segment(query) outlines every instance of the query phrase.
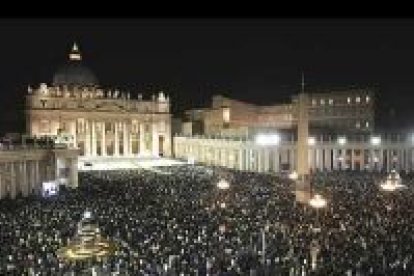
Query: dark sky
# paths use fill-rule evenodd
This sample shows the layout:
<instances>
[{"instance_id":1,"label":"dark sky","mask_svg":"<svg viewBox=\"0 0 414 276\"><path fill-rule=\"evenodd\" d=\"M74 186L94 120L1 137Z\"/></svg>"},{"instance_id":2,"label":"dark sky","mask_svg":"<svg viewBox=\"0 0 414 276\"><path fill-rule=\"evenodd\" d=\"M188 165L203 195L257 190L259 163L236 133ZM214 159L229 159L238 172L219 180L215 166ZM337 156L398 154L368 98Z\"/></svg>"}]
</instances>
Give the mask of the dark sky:
<instances>
[{"instance_id":1,"label":"dark sky","mask_svg":"<svg viewBox=\"0 0 414 276\"><path fill-rule=\"evenodd\" d=\"M220 92L229 96L258 103L271 103L285 100L299 88L301 70L304 70L309 87L355 85L363 86L374 85L378 87L380 118L384 125L391 119L403 126L411 126L411 120L414 116L413 100L414 76L414 20L404 19L201 19L55 19L9 19L0 21L0 49L2 56L0 63L1 130L20 131L24 126L21 118L22 100L28 84L36 85L41 82L51 83L54 70L64 63L73 41L78 41L86 64L95 72L103 86L130 89L132 94L152 88L165 90L172 98L174 112L193 106L199 106L208 100L212 94Z\"/></svg>"}]
</instances>

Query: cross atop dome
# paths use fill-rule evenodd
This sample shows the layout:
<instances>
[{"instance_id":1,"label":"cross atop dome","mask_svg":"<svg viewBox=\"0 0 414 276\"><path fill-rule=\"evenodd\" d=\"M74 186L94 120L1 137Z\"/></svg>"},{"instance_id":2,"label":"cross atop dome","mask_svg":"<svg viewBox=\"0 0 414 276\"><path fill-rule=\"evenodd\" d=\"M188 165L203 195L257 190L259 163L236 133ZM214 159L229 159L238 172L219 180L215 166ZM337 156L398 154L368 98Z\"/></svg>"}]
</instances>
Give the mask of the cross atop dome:
<instances>
[{"instance_id":1,"label":"cross atop dome","mask_svg":"<svg viewBox=\"0 0 414 276\"><path fill-rule=\"evenodd\" d=\"M69 55L69 59L72 61L78 61L82 60L81 54L79 50L78 46L76 42L75 41L72 47L72 49Z\"/></svg>"}]
</instances>

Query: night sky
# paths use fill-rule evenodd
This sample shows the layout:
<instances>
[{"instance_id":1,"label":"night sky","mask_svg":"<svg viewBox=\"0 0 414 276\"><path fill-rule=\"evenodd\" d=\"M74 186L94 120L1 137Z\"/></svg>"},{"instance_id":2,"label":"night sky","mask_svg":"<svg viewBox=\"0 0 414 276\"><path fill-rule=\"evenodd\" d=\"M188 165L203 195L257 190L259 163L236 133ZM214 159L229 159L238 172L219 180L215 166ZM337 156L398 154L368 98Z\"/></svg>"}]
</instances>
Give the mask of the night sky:
<instances>
[{"instance_id":1,"label":"night sky","mask_svg":"<svg viewBox=\"0 0 414 276\"><path fill-rule=\"evenodd\" d=\"M290 95L298 91L302 71L304 71L308 88L352 85L378 87L378 124L387 128L392 121L395 127L413 127L414 109L414 20L394 19L186 19L63 19L59 20L45 19L9 19L0 21L1 52L0 71L1 114L0 131L16 132L24 130L24 122L22 114L23 98L29 84L36 86L41 82L51 83L54 71L65 62L73 40L79 43L85 64L94 71L103 87L129 89L133 95L142 92L149 97L149 90L163 90L171 96L175 115L186 108L207 105L213 94L219 93L239 99L261 104L268 104L288 100Z\"/></svg>"}]
</instances>

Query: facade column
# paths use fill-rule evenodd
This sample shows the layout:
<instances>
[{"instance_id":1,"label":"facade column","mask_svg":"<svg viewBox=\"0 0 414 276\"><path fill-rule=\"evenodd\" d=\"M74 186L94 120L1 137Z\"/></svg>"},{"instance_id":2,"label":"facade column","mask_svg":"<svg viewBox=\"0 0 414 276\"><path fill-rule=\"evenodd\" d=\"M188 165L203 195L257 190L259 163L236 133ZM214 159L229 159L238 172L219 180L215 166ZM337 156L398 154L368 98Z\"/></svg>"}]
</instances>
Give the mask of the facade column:
<instances>
[{"instance_id":1,"label":"facade column","mask_svg":"<svg viewBox=\"0 0 414 276\"><path fill-rule=\"evenodd\" d=\"M129 156L128 152L128 138L129 136L127 132L127 122L125 121L122 122L123 134L123 156Z\"/></svg>"},{"instance_id":2,"label":"facade column","mask_svg":"<svg viewBox=\"0 0 414 276\"><path fill-rule=\"evenodd\" d=\"M244 170L244 165L243 167L244 162L243 157L244 159L244 153L243 155L244 149L240 149L238 154L239 156L238 163L239 161L238 167L239 165L239 170L242 170L240 171Z\"/></svg>"},{"instance_id":3,"label":"facade column","mask_svg":"<svg viewBox=\"0 0 414 276\"><path fill-rule=\"evenodd\" d=\"M333 170L336 170L334 171L338 170L338 150L334 147L332 150L333 154L332 156L333 160L332 159Z\"/></svg>"},{"instance_id":4,"label":"facade column","mask_svg":"<svg viewBox=\"0 0 414 276\"><path fill-rule=\"evenodd\" d=\"M139 141L140 145L139 148L139 153L140 155L144 154L146 150L145 145L145 125L142 123L140 123L139 126ZM196 158L196 156L192 156L195 158ZM197 158L198 160L198 157Z\"/></svg>"},{"instance_id":5,"label":"facade column","mask_svg":"<svg viewBox=\"0 0 414 276\"><path fill-rule=\"evenodd\" d=\"M265 163L264 161L265 165L265 172L269 172L270 170L269 158L270 158L272 150L270 149L266 149L264 153Z\"/></svg>"},{"instance_id":6,"label":"facade column","mask_svg":"<svg viewBox=\"0 0 414 276\"><path fill-rule=\"evenodd\" d=\"M101 125L101 156L105 156L107 155L106 146L106 125L105 121L104 121L100 123Z\"/></svg>"},{"instance_id":7,"label":"facade column","mask_svg":"<svg viewBox=\"0 0 414 276\"><path fill-rule=\"evenodd\" d=\"M90 156L91 154L91 125L89 120L85 120L85 138L84 143L85 151L84 155L86 156Z\"/></svg>"},{"instance_id":8,"label":"facade column","mask_svg":"<svg viewBox=\"0 0 414 276\"><path fill-rule=\"evenodd\" d=\"M6 183L4 179L3 174L5 177L5 172L3 163L0 163L0 200L4 198L6 193L6 188L5 190Z\"/></svg>"},{"instance_id":9,"label":"facade column","mask_svg":"<svg viewBox=\"0 0 414 276\"><path fill-rule=\"evenodd\" d=\"M96 138L96 122L93 120L92 119L91 126L92 130L91 145L92 143L91 148L91 156L96 156L97 153L96 148L97 139Z\"/></svg>"},{"instance_id":10,"label":"facade column","mask_svg":"<svg viewBox=\"0 0 414 276\"><path fill-rule=\"evenodd\" d=\"M279 165L280 152L279 148L277 149L276 150L274 154L274 171L278 173L280 172L280 163Z\"/></svg>"},{"instance_id":11,"label":"facade column","mask_svg":"<svg viewBox=\"0 0 414 276\"><path fill-rule=\"evenodd\" d=\"M351 164L350 169L353 170L355 169L354 164L354 150L356 149L352 148L350 150L351 154L350 155L350 160Z\"/></svg>"},{"instance_id":12,"label":"facade column","mask_svg":"<svg viewBox=\"0 0 414 276\"><path fill-rule=\"evenodd\" d=\"M115 128L114 143L114 156L119 156L119 137L118 133L119 123L117 120L114 124Z\"/></svg>"},{"instance_id":13,"label":"facade column","mask_svg":"<svg viewBox=\"0 0 414 276\"><path fill-rule=\"evenodd\" d=\"M40 194L41 190L41 177L39 167L39 162L41 161L37 160L35 162L35 181L36 181L35 183L36 187L35 189L37 194Z\"/></svg>"},{"instance_id":14,"label":"facade column","mask_svg":"<svg viewBox=\"0 0 414 276\"><path fill-rule=\"evenodd\" d=\"M20 169L19 172L21 175L21 181L20 186L22 194L24 197L28 196L29 192L27 177L26 163L25 159L24 161L21 161L19 165L20 165Z\"/></svg>"},{"instance_id":15,"label":"facade column","mask_svg":"<svg viewBox=\"0 0 414 276\"><path fill-rule=\"evenodd\" d=\"M390 172L391 170L391 166L392 162L391 157L391 150L388 148L386 149L387 153L387 172Z\"/></svg>"},{"instance_id":16,"label":"facade column","mask_svg":"<svg viewBox=\"0 0 414 276\"><path fill-rule=\"evenodd\" d=\"M71 130L70 132L73 136L73 144L76 149L77 147L77 127L76 120L72 120L70 124L71 124Z\"/></svg>"},{"instance_id":17,"label":"facade column","mask_svg":"<svg viewBox=\"0 0 414 276\"><path fill-rule=\"evenodd\" d=\"M159 140L158 133L157 122L153 122L152 125L152 155L158 157L159 155Z\"/></svg>"},{"instance_id":18,"label":"facade column","mask_svg":"<svg viewBox=\"0 0 414 276\"><path fill-rule=\"evenodd\" d=\"M294 161L293 156L294 158L293 153L293 148L288 147L290 148L287 149L288 155L288 160L289 166L289 170L292 171L294 167Z\"/></svg>"},{"instance_id":19,"label":"facade column","mask_svg":"<svg viewBox=\"0 0 414 276\"><path fill-rule=\"evenodd\" d=\"M77 163L78 163L76 158L72 158L69 160L70 164L70 187L73 188L77 188L78 186L78 168Z\"/></svg>"},{"instance_id":20,"label":"facade column","mask_svg":"<svg viewBox=\"0 0 414 276\"><path fill-rule=\"evenodd\" d=\"M325 148L325 153L324 151L325 157L325 162L324 169L328 171L331 171L332 167L331 169L331 149L329 148Z\"/></svg>"},{"instance_id":21,"label":"facade column","mask_svg":"<svg viewBox=\"0 0 414 276\"><path fill-rule=\"evenodd\" d=\"M262 151L263 150L259 149L257 151L257 170L258 172L262 172L263 171L262 166L263 168L262 157Z\"/></svg>"}]
</instances>

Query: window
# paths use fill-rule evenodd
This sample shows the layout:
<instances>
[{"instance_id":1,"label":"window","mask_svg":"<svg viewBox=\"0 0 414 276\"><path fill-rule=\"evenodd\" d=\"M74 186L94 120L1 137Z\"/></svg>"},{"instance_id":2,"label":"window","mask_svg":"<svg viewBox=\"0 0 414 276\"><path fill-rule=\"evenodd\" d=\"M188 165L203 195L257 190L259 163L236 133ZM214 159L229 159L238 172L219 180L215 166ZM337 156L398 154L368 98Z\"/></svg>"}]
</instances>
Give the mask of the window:
<instances>
[{"instance_id":1,"label":"window","mask_svg":"<svg viewBox=\"0 0 414 276\"><path fill-rule=\"evenodd\" d=\"M349 96L347 99L347 103L350 104L351 102L351 98Z\"/></svg>"},{"instance_id":2,"label":"window","mask_svg":"<svg viewBox=\"0 0 414 276\"><path fill-rule=\"evenodd\" d=\"M366 121L366 125L365 123L366 128L369 128L369 121Z\"/></svg>"},{"instance_id":3,"label":"window","mask_svg":"<svg viewBox=\"0 0 414 276\"><path fill-rule=\"evenodd\" d=\"M312 99L312 106L316 106L316 104L317 104L315 99Z\"/></svg>"},{"instance_id":4,"label":"window","mask_svg":"<svg viewBox=\"0 0 414 276\"><path fill-rule=\"evenodd\" d=\"M320 99L320 103L321 105L325 105L325 100L324 99Z\"/></svg>"},{"instance_id":5,"label":"window","mask_svg":"<svg viewBox=\"0 0 414 276\"><path fill-rule=\"evenodd\" d=\"M159 130L162 132L166 131L165 130L165 125L166 127L165 121L160 121L159 124Z\"/></svg>"},{"instance_id":6,"label":"window","mask_svg":"<svg viewBox=\"0 0 414 276\"><path fill-rule=\"evenodd\" d=\"M361 102L361 98L359 97L360 96L356 97L356 103L360 103Z\"/></svg>"},{"instance_id":7,"label":"window","mask_svg":"<svg viewBox=\"0 0 414 276\"><path fill-rule=\"evenodd\" d=\"M370 99L370 97L368 96L366 96L366 103L369 103Z\"/></svg>"},{"instance_id":8,"label":"window","mask_svg":"<svg viewBox=\"0 0 414 276\"><path fill-rule=\"evenodd\" d=\"M333 105L333 99L329 99L329 105Z\"/></svg>"},{"instance_id":9,"label":"window","mask_svg":"<svg viewBox=\"0 0 414 276\"><path fill-rule=\"evenodd\" d=\"M361 126L359 121L357 121L356 124L356 128L358 128L358 130Z\"/></svg>"},{"instance_id":10,"label":"window","mask_svg":"<svg viewBox=\"0 0 414 276\"><path fill-rule=\"evenodd\" d=\"M46 107L47 100L43 99L39 100L41 101L41 107L44 108Z\"/></svg>"}]
</instances>

